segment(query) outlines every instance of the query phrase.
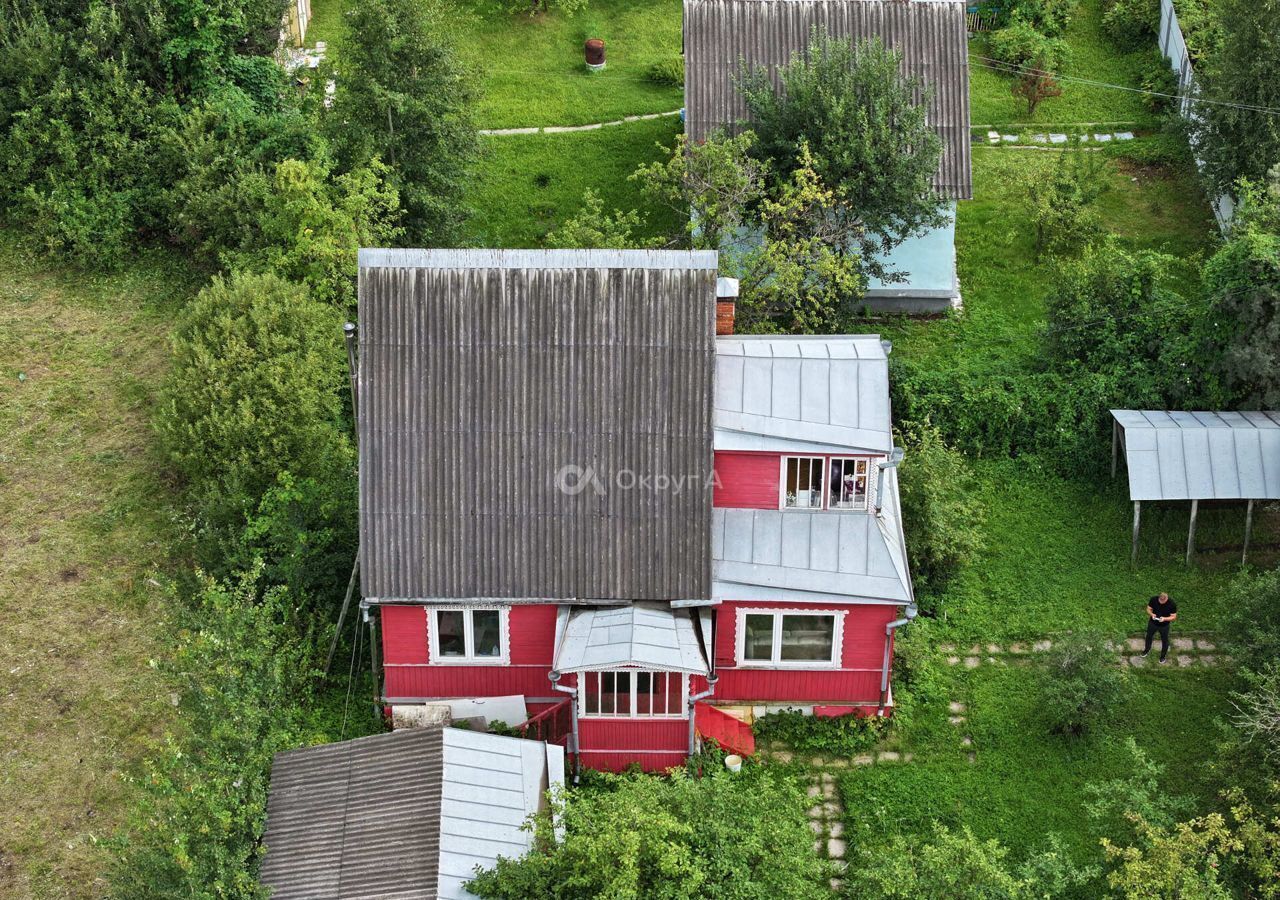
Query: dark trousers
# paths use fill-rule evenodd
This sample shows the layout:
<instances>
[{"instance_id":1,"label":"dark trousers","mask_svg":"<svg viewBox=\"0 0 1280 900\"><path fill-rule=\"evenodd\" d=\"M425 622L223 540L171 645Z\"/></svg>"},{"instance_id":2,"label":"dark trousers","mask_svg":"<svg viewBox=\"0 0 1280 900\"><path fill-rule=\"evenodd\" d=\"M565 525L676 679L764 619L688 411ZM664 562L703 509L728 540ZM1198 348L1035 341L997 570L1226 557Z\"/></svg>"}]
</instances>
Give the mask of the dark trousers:
<instances>
[{"instance_id":1,"label":"dark trousers","mask_svg":"<svg viewBox=\"0 0 1280 900\"><path fill-rule=\"evenodd\" d=\"M1154 636L1158 631L1161 639L1161 660L1165 659L1168 653L1170 640L1170 622L1161 623L1149 618L1146 632L1144 653L1149 652L1152 646Z\"/></svg>"}]
</instances>

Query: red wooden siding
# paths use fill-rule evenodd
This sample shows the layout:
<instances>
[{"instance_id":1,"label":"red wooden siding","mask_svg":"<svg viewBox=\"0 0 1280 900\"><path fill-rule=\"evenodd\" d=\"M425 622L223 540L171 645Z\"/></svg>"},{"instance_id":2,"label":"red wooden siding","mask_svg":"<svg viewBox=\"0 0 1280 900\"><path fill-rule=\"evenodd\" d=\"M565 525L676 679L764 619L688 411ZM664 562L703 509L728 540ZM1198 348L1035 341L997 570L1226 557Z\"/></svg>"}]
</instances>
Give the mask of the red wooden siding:
<instances>
[{"instance_id":1,"label":"red wooden siding","mask_svg":"<svg viewBox=\"0 0 1280 900\"><path fill-rule=\"evenodd\" d=\"M683 763L688 746L688 719L601 719L579 718L579 731L583 764L591 768L609 771L620 771L636 761L647 771L660 771Z\"/></svg>"},{"instance_id":2,"label":"red wooden siding","mask_svg":"<svg viewBox=\"0 0 1280 900\"><path fill-rule=\"evenodd\" d=\"M386 606L381 609L384 654L385 696L392 699L500 696L521 694L532 697L554 697L548 675L554 651L554 633L557 607L552 605L510 607L508 633L510 665L429 665L428 614L422 606Z\"/></svg>"},{"instance_id":3,"label":"red wooden siding","mask_svg":"<svg viewBox=\"0 0 1280 900\"><path fill-rule=\"evenodd\" d=\"M775 509L779 508L780 464L780 455L771 453L716 451L714 465L717 478L712 500L716 507Z\"/></svg>"},{"instance_id":4,"label":"red wooden siding","mask_svg":"<svg viewBox=\"0 0 1280 900\"><path fill-rule=\"evenodd\" d=\"M855 705L878 701L886 624L897 617L897 606L864 604L832 605L845 611L841 661L838 669L792 670L736 668L736 640L737 610L742 607L768 609L790 608L787 604L754 602L750 603L726 603L717 608L715 646L717 672L720 676L713 703L761 701L807 703L819 702Z\"/></svg>"}]
</instances>

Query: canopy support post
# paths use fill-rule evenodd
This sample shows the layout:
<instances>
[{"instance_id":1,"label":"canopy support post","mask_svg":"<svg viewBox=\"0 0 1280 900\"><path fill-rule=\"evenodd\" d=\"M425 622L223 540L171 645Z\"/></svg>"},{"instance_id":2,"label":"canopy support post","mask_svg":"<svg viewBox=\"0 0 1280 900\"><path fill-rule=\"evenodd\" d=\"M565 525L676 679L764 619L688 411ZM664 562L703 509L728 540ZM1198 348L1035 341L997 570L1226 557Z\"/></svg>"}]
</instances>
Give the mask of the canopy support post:
<instances>
[{"instance_id":1,"label":"canopy support post","mask_svg":"<svg viewBox=\"0 0 1280 900\"><path fill-rule=\"evenodd\" d=\"M1198 513L1198 499L1192 499L1186 551L1186 563L1189 565L1192 561L1194 553L1196 528Z\"/></svg>"},{"instance_id":2,"label":"canopy support post","mask_svg":"<svg viewBox=\"0 0 1280 900\"><path fill-rule=\"evenodd\" d=\"M1242 555L1242 565L1247 564L1247 556L1250 542L1253 523L1253 516L1254 500L1250 499L1247 503L1244 540Z\"/></svg>"},{"instance_id":3,"label":"canopy support post","mask_svg":"<svg viewBox=\"0 0 1280 900\"><path fill-rule=\"evenodd\" d=\"M1136 566L1139 545L1141 500L1135 500L1133 503L1133 519L1132 536L1131 559L1131 568Z\"/></svg>"}]
</instances>

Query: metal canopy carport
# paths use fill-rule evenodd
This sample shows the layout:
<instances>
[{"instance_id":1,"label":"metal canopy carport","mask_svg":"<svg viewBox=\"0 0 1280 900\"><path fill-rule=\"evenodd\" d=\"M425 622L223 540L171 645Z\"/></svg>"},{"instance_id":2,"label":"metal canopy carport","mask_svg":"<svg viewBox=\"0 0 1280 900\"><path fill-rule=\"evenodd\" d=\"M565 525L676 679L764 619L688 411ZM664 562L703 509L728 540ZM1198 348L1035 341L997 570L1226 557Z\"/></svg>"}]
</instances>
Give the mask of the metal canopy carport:
<instances>
[{"instance_id":1,"label":"metal canopy carport","mask_svg":"<svg viewBox=\"0 0 1280 900\"><path fill-rule=\"evenodd\" d=\"M1246 500L1247 504L1243 559L1247 559L1255 500L1280 500L1280 411L1205 412L1113 410L1112 477L1116 474L1119 452L1124 452L1134 513L1131 561L1136 563L1142 500L1191 500L1186 558L1189 563L1194 551L1196 522L1200 500Z\"/></svg>"}]
</instances>

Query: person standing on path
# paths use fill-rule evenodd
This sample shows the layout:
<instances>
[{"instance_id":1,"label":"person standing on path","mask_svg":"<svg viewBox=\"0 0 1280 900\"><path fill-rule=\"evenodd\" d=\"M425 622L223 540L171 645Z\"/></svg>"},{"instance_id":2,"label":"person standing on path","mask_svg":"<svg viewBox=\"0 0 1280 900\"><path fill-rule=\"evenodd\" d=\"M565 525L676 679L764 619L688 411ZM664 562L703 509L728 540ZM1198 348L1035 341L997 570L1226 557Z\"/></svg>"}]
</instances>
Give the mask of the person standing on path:
<instances>
[{"instance_id":1,"label":"person standing on path","mask_svg":"<svg viewBox=\"0 0 1280 900\"><path fill-rule=\"evenodd\" d=\"M1170 625L1177 617L1177 605L1166 593L1162 592L1150 599L1147 606L1148 620L1145 639L1145 648L1141 656L1146 657L1151 651L1154 635L1159 632L1161 639L1161 653L1159 659L1160 663L1166 662L1170 644Z\"/></svg>"}]
</instances>

